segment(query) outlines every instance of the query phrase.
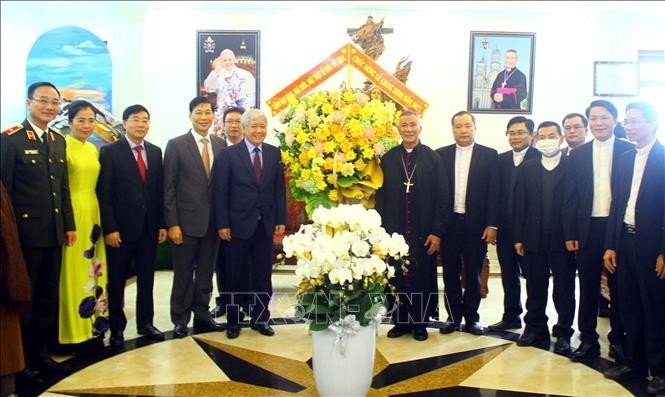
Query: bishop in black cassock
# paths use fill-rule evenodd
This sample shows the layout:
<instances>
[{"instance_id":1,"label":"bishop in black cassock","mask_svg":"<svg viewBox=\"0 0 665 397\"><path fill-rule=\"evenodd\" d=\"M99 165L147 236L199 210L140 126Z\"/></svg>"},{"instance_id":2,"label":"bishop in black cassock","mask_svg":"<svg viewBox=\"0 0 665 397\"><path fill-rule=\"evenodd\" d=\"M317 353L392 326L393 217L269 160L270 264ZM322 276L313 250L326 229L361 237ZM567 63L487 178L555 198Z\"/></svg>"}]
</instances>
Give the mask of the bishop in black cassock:
<instances>
[{"instance_id":1,"label":"bishop in black cassock","mask_svg":"<svg viewBox=\"0 0 665 397\"><path fill-rule=\"evenodd\" d=\"M402 139L402 143L388 151L381 160L381 166L384 176L383 186L376 193L376 209L381 216L383 226L389 234L395 232L404 235L410 251L407 272L403 271L399 264L393 263L396 269L396 277L394 281L399 302L392 314L395 327L388 332L388 337L397 337L412 331L415 340L427 340L426 325L430 316L435 315L438 302L436 264L436 254L439 249L440 239L443 233L445 200L448 196L443 190L447 186L446 173L442 172L438 154L430 148L419 141L421 129L419 117L415 112L405 111L401 114L398 126Z\"/></svg>"}]
</instances>

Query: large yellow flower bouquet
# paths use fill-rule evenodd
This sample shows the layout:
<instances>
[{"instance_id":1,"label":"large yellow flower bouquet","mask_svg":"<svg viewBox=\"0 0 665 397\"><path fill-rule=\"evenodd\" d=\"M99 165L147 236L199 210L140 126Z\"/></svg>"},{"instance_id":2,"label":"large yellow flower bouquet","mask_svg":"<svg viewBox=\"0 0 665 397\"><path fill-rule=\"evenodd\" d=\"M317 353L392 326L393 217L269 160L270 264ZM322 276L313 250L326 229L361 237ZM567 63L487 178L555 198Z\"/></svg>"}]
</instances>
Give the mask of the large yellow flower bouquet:
<instances>
[{"instance_id":1,"label":"large yellow flower bouquet","mask_svg":"<svg viewBox=\"0 0 665 397\"><path fill-rule=\"evenodd\" d=\"M295 200L305 201L307 214L311 216L313 210L319 206L329 208L341 203L361 203L367 208L374 208L374 192L383 184L383 175L379 165L379 158L387 151L398 143L397 118L394 103L372 99L364 93L347 91L317 91L298 100L293 98L288 109L281 116L281 122L287 124L286 130L277 134L284 164L290 176L290 190Z\"/></svg>"}]
</instances>

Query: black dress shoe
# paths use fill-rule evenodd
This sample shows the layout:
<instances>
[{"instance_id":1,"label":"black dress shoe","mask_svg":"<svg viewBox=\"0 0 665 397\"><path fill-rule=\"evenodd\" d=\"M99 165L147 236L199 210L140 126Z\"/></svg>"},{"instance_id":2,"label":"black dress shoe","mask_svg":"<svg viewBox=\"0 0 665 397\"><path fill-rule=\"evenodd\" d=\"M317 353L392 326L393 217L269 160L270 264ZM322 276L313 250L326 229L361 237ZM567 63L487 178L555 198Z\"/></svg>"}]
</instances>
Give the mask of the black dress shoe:
<instances>
[{"instance_id":1,"label":"black dress shoe","mask_svg":"<svg viewBox=\"0 0 665 397\"><path fill-rule=\"evenodd\" d=\"M624 346L622 345L610 345L609 350L609 354L608 352L609 357L614 359L615 364L621 364L625 363L626 359L625 360Z\"/></svg>"},{"instance_id":2,"label":"black dress shoe","mask_svg":"<svg viewBox=\"0 0 665 397\"><path fill-rule=\"evenodd\" d=\"M251 329L255 330L262 334L263 335L268 336L272 336L274 335L274 331L272 327L266 323L255 323L250 325Z\"/></svg>"},{"instance_id":3,"label":"black dress shoe","mask_svg":"<svg viewBox=\"0 0 665 397\"><path fill-rule=\"evenodd\" d=\"M471 322L473 323L469 323L465 324L464 328L464 332L466 332L475 335L484 335L484 331L482 326L477 322Z\"/></svg>"},{"instance_id":4,"label":"black dress shoe","mask_svg":"<svg viewBox=\"0 0 665 397\"><path fill-rule=\"evenodd\" d=\"M124 341L123 332L121 331L112 331L110 337L109 341L109 345L113 348L118 348L123 346L124 345Z\"/></svg>"},{"instance_id":5,"label":"black dress shoe","mask_svg":"<svg viewBox=\"0 0 665 397\"><path fill-rule=\"evenodd\" d=\"M448 321L443 323L443 325L439 328L439 332L442 334L448 334L460 329L460 325L453 322Z\"/></svg>"},{"instance_id":6,"label":"black dress shoe","mask_svg":"<svg viewBox=\"0 0 665 397\"><path fill-rule=\"evenodd\" d=\"M25 386L29 386L40 385L44 383L44 379L38 372L34 371L27 367L23 370L15 374L15 380L17 385Z\"/></svg>"},{"instance_id":7,"label":"black dress shoe","mask_svg":"<svg viewBox=\"0 0 665 397\"><path fill-rule=\"evenodd\" d=\"M238 337L240 332L240 329L238 325L227 325L226 333L228 339L234 339Z\"/></svg>"},{"instance_id":8,"label":"black dress shoe","mask_svg":"<svg viewBox=\"0 0 665 397\"><path fill-rule=\"evenodd\" d=\"M414 327L412 333L413 338L417 341L424 341L428 339L428 333L425 327Z\"/></svg>"},{"instance_id":9,"label":"black dress shoe","mask_svg":"<svg viewBox=\"0 0 665 397\"><path fill-rule=\"evenodd\" d=\"M649 383L646 390L648 394L656 394L660 395L665 394L665 378L661 376L654 376L652 380Z\"/></svg>"},{"instance_id":10,"label":"black dress shoe","mask_svg":"<svg viewBox=\"0 0 665 397\"><path fill-rule=\"evenodd\" d=\"M226 313L226 306L224 305L216 305L210 312L210 313L213 318L217 318L225 315Z\"/></svg>"},{"instance_id":11,"label":"black dress shoe","mask_svg":"<svg viewBox=\"0 0 665 397\"><path fill-rule=\"evenodd\" d=\"M628 365L620 365L609 368L603 372L603 373L606 378L614 380L622 380L634 378L642 378L646 376L646 370L642 368L638 369L632 367Z\"/></svg>"},{"instance_id":12,"label":"black dress shoe","mask_svg":"<svg viewBox=\"0 0 665 397\"><path fill-rule=\"evenodd\" d=\"M213 332L222 331L225 329L224 326L214 321L213 319L203 320L194 319L193 324L193 329L195 333L208 332Z\"/></svg>"},{"instance_id":13,"label":"black dress shoe","mask_svg":"<svg viewBox=\"0 0 665 397\"><path fill-rule=\"evenodd\" d=\"M529 346L539 348L545 350L549 350L551 343L549 336L540 336L533 333L523 333L517 340L516 344L521 347L525 347Z\"/></svg>"},{"instance_id":14,"label":"black dress shoe","mask_svg":"<svg viewBox=\"0 0 665 397\"><path fill-rule=\"evenodd\" d=\"M397 324L387 332L387 337L390 338L396 338L404 335L411 332L412 327L402 324Z\"/></svg>"},{"instance_id":15,"label":"black dress shoe","mask_svg":"<svg viewBox=\"0 0 665 397\"><path fill-rule=\"evenodd\" d=\"M491 331L503 331L511 329L519 329L523 326L522 325L521 321L518 319L514 320L509 320L511 321L502 320L497 323L488 326L488 330Z\"/></svg>"},{"instance_id":16,"label":"black dress shoe","mask_svg":"<svg viewBox=\"0 0 665 397\"><path fill-rule=\"evenodd\" d=\"M141 335L145 336L150 339L157 341L161 341L165 340L165 336L162 331L161 331L155 327L151 324L147 324L137 330L137 333Z\"/></svg>"},{"instance_id":17,"label":"black dress shoe","mask_svg":"<svg viewBox=\"0 0 665 397\"><path fill-rule=\"evenodd\" d=\"M562 337L558 337L555 344L554 349L554 353L559 355L568 356L571 352L570 339L568 338Z\"/></svg>"},{"instance_id":18,"label":"black dress shoe","mask_svg":"<svg viewBox=\"0 0 665 397\"><path fill-rule=\"evenodd\" d=\"M37 369L41 372L48 374L52 374L63 375L72 373L72 368L66 363L60 363L55 361L49 356L44 356L39 359L35 365Z\"/></svg>"},{"instance_id":19,"label":"black dress shoe","mask_svg":"<svg viewBox=\"0 0 665 397\"><path fill-rule=\"evenodd\" d=\"M173 337L176 338L183 338L187 336L188 336L188 330L187 326L180 324L179 324L174 327L173 333Z\"/></svg>"},{"instance_id":20,"label":"black dress shoe","mask_svg":"<svg viewBox=\"0 0 665 397\"><path fill-rule=\"evenodd\" d=\"M600 346L597 341L593 343L582 343L570 356L570 360L577 362L581 362L593 359L600 356Z\"/></svg>"}]
</instances>

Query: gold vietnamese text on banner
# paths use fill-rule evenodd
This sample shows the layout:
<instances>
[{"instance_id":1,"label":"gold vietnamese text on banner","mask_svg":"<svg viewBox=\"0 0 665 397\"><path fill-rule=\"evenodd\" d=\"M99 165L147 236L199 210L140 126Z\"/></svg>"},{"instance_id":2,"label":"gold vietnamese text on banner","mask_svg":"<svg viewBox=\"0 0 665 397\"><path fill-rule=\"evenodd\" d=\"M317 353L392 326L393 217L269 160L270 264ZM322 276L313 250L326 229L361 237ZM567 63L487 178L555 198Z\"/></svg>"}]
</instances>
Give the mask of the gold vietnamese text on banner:
<instances>
[{"instance_id":1,"label":"gold vietnamese text on banner","mask_svg":"<svg viewBox=\"0 0 665 397\"><path fill-rule=\"evenodd\" d=\"M378 87L393 100L404 107L413 110L422 116L429 104L417 95L396 78L381 68L368 56L360 50L351 45L350 53L351 64L361 72L373 83Z\"/></svg>"},{"instance_id":2,"label":"gold vietnamese text on banner","mask_svg":"<svg viewBox=\"0 0 665 397\"><path fill-rule=\"evenodd\" d=\"M266 101L271 110L273 116L289 106L289 98L296 99L300 99L332 75L342 69L347 63L347 53L349 50L348 45L344 45L323 61L305 73L281 91Z\"/></svg>"},{"instance_id":3,"label":"gold vietnamese text on banner","mask_svg":"<svg viewBox=\"0 0 665 397\"><path fill-rule=\"evenodd\" d=\"M308 71L278 93L266 101L271 110L273 116L289 106L289 101L300 99L332 75L340 70L347 64L356 68L393 100L404 107L411 109L422 115L429 104L408 88L400 81L377 65L373 60L352 44L347 43L313 68Z\"/></svg>"}]
</instances>

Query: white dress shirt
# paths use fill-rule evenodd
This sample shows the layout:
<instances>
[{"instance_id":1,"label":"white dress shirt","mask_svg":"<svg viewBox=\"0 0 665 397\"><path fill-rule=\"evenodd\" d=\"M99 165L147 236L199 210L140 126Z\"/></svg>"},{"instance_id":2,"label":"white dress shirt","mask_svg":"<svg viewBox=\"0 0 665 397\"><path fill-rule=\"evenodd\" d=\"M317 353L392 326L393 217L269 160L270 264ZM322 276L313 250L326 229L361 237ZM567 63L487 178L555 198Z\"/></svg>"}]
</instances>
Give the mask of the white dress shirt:
<instances>
[{"instance_id":1,"label":"white dress shirt","mask_svg":"<svg viewBox=\"0 0 665 397\"><path fill-rule=\"evenodd\" d=\"M513 162L515 167L519 166L524 159L529 148L528 146L521 151L517 151L513 150Z\"/></svg>"},{"instance_id":2,"label":"white dress shirt","mask_svg":"<svg viewBox=\"0 0 665 397\"><path fill-rule=\"evenodd\" d=\"M611 175L613 155L613 150L615 139L614 135L610 138L603 142L596 139L593 140L592 154L593 158L593 192L592 217L605 217L609 216L611 200Z\"/></svg>"},{"instance_id":3,"label":"white dress shirt","mask_svg":"<svg viewBox=\"0 0 665 397\"><path fill-rule=\"evenodd\" d=\"M648 157L650 151L656 141L655 136L649 144L641 148L636 148L637 153L635 158L630 193L626 208L626 210L623 221L624 223L635 226L635 207Z\"/></svg>"},{"instance_id":4,"label":"white dress shirt","mask_svg":"<svg viewBox=\"0 0 665 397\"><path fill-rule=\"evenodd\" d=\"M468 145L470 146L462 147L456 144L455 165L455 184L454 207L454 212L460 214L465 214L465 203L467 187L471 158L474 144Z\"/></svg>"},{"instance_id":5,"label":"white dress shirt","mask_svg":"<svg viewBox=\"0 0 665 397\"><path fill-rule=\"evenodd\" d=\"M29 124L33 127L35 134L37 137L37 139L43 143L44 143L44 140L42 138L43 133L44 135L45 130L43 130L40 128L36 126L28 120Z\"/></svg>"},{"instance_id":6,"label":"white dress shirt","mask_svg":"<svg viewBox=\"0 0 665 397\"><path fill-rule=\"evenodd\" d=\"M134 147L141 146L142 149L141 154L147 171L148 168L148 161L144 143L143 141L138 145L133 142L127 135L125 135L125 139L126 139L130 146L130 148L135 159L136 160L138 160L138 151L134 149L136 148Z\"/></svg>"}]
</instances>

